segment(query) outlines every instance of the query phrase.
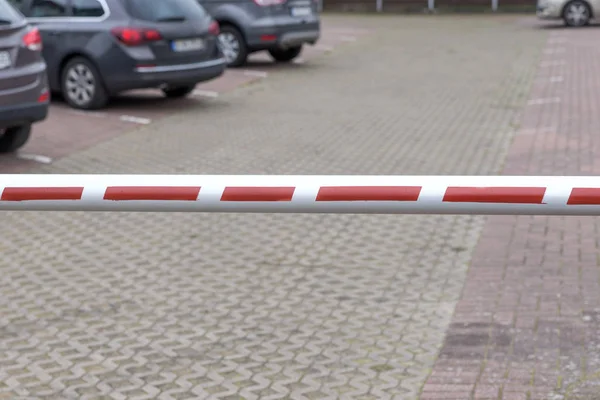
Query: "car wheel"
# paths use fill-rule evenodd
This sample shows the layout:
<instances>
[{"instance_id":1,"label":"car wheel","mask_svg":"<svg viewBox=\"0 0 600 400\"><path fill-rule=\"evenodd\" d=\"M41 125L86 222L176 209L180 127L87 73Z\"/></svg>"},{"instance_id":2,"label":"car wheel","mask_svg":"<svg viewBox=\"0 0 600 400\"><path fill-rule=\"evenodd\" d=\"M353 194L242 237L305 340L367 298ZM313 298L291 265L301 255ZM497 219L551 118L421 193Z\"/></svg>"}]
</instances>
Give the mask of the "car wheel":
<instances>
[{"instance_id":1,"label":"car wheel","mask_svg":"<svg viewBox=\"0 0 600 400\"><path fill-rule=\"evenodd\" d=\"M61 84L62 94L67 103L74 108L88 110L102 108L107 104L109 97L105 89L98 71L91 61L82 57L76 57L69 61L63 69L61 77Z\"/></svg>"},{"instance_id":2,"label":"car wheel","mask_svg":"<svg viewBox=\"0 0 600 400\"><path fill-rule=\"evenodd\" d=\"M248 56L248 50L243 36L239 30L233 26L229 25L222 25L220 31L218 38L218 45L226 60L228 66L233 67L241 66L245 64Z\"/></svg>"},{"instance_id":3,"label":"car wheel","mask_svg":"<svg viewBox=\"0 0 600 400\"><path fill-rule=\"evenodd\" d=\"M588 4L581 0L575 0L568 3L565 7L563 13L563 17L564 21L567 26L575 27L579 27L584 26L588 24L591 18L591 10Z\"/></svg>"},{"instance_id":4,"label":"car wheel","mask_svg":"<svg viewBox=\"0 0 600 400\"><path fill-rule=\"evenodd\" d=\"M0 153L6 153L13 152L17 150L22 147L28 140L30 136L31 130L31 124L21 125L22 126L11 127L7 128L0 132Z\"/></svg>"},{"instance_id":5,"label":"car wheel","mask_svg":"<svg viewBox=\"0 0 600 400\"><path fill-rule=\"evenodd\" d=\"M302 45L297 47L293 47L288 49L274 49L268 50L273 59L278 62L289 62L293 60L299 56L302 50Z\"/></svg>"},{"instance_id":6,"label":"car wheel","mask_svg":"<svg viewBox=\"0 0 600 400\"><path fill-rule=\"evenodd\" d=\"M195 88L196 85L192 85L190 86L186 86L169 88L163 89L163 93L169 98L180 98L185 97L191 93Z\"/></svg>"}]
</instances>

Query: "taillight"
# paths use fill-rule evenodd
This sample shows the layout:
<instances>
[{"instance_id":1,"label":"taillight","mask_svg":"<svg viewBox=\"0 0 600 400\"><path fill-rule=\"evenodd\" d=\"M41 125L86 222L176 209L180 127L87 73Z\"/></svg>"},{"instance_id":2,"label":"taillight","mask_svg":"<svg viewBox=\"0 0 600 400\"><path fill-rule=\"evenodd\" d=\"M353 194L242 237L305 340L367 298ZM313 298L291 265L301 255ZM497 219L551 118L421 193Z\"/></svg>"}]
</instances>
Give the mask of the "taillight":
<instances>
[{"instance_id":1,"label":"taillight","mask_svg":"<svg viewBox=\"0 0 600 400\"><path fill-rule=\"evenodd\" d=\"M39 95L38 100L39 103L44 103L49 101L50 99L50 92L46 89Z\"/></svg>"},{"instance_id":2,"label":"taillight","mask_svg":"<svg viewBox=\"0 0 600 400\"><path fill-rule=\"evenodd\" d=\"M220 31L220 27L218 22L216 21L212 21L209 26L208 30L209 34L216 36L219 35Z\"/></svg>"},{"instance_id":3,"label":"taillight","mask_svg":"<svg viewBox=\"0 0 600 400\"><path fill-rule=\"evenodd\" d=\"M162 35L158 31L154 30L146 30L144 31L143 32L143 36L145 41L157 41L162 39Z\"/></svg>"},{"instance_id":4,"label":"taillight","mask_svg":"<svg viewBox=\"0 0 600 400\"><path fill-rule=\"evenodd\" d=\"M255 3L260 6L270 6L283 4L287 1L285 0L254 0Z\"/></svg>"},{"instance_id":5,"label":"taillight","mask_svg":"<svg viewBox=\"0 0 600 400\"><path fill-rule=\"evenodd\" d=\"M264 42L268 42L277 40L277 36L275 35L267 34L269 35L262 35L260 36L260 40Z\"/></svg>"},{"instance_id":6,"label":"taillight","mask_svg":"<svg viewBox=\"0 0 600 400\"><path fill-rule=\"evenodd\" d=\"M32 51L38 51L42 50L42 39L38 28L33 28L25 34L22 39L23 45L27 48Z\"/></svg>"},{"instance_id":7,"label":"taillight","mask_svg":"<svg viewBox=\"0 0 600 400\"><path fill-rule=\"evenodd\" d=\"M162 35L157 30L149 29L141 29L126 27L127 28L119 27L117 28L113 28L111 31L116 38L124 44L128 46L135 46L140 45L146 42L158 41L162 39Z\"/></svg>"}]
</instances>

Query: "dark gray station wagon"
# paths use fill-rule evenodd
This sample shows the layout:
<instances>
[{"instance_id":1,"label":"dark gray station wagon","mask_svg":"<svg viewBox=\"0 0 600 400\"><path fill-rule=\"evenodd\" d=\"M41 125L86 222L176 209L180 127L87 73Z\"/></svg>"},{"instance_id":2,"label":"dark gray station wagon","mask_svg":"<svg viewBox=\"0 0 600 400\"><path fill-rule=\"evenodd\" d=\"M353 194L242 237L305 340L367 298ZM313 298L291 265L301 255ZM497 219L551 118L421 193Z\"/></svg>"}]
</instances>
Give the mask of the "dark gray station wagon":
<instances>
[{"instance_id":1,"label":"dark gray station wagon","mask_svg":"<svg viewBox=\"0 0 600 400\"><path fill-rule=\"evenodd\" d=\"M38 29L29 25L24 17L5 0L0 0L0 152L11 152L17 150L26 143L30 136L32 123L44 120L48 112L49 92L47 83L46 66L41 53L42 47L42 40Z\"/></svg>"},{"instance_id":2,"label":"dark gray station wagon","mask_svg":"<svg viewBox=\"0 0 600 400\"><path fill-rule=\"evenodd\" d=\"M146 88L161 88L167 97L182 97L191 93L197 83L216 78L224 72L226 63L216 42L220 27L196 0L12 0L33 25L38 27L42 35L44 46L43 54L47 64L49 84L53 92L61 93L71 107L83 109L94 109L103 107L111 96L127 90Z\"/></svg>"}]
</instances>

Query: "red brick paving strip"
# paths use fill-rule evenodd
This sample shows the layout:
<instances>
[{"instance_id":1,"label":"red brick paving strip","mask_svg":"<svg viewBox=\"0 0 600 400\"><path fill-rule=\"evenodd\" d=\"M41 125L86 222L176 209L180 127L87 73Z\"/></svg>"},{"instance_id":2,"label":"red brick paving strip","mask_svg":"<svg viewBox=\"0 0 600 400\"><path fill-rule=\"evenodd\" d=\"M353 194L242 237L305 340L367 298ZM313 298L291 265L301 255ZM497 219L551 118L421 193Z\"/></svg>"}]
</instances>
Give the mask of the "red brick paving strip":
<instances>
[{"instance_id":1,"label":"red brick paving strip","mask_svg":"<svg viewBox=\"0 0 600 400\"><path fill-rule=\"evenodd\" d=\"M464 289L438 359L423 389L421 399L545 399L600 399L600 269L598 261L598 220L590 217L501 216L488 219L478 246L475 251ZM586 175L600 173L600 108L598 70L600 51L596 29L569 30L549 29L549 37L530 96L530 104L524 110L520 128L510 149L504 173L508 175Z\"/></svg>"}]
</instances>

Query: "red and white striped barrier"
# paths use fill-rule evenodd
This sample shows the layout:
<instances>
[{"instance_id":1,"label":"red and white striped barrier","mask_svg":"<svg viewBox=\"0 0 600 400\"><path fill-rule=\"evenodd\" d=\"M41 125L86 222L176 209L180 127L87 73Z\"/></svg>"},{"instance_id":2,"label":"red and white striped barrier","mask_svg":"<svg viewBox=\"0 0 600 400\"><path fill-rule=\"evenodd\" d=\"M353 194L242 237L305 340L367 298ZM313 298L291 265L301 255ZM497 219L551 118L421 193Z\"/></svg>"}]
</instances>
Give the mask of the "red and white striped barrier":
<instances>
[{"instance_id":1,"label":"red and white striped barrier","mask_svg":"<svg viewBox=\"0 0 600 400\"><path fill-rule=\"evenodd\" d=\"M484 176L303 176L153 175L0 175L0 210L115 211L147 211L299 213L462 214L600 215L600 177Z\"/></svg>"}]
</instances>

